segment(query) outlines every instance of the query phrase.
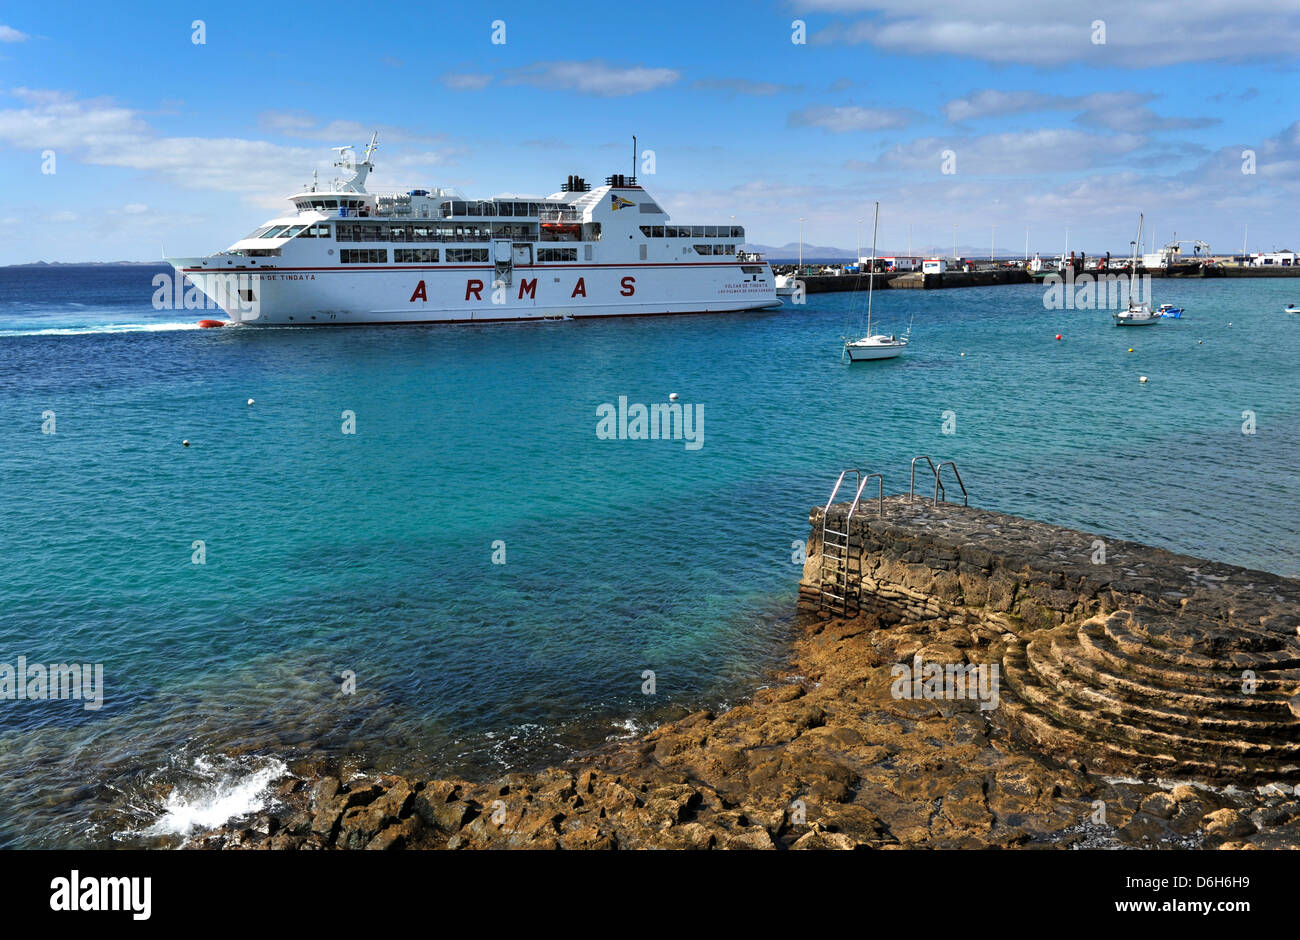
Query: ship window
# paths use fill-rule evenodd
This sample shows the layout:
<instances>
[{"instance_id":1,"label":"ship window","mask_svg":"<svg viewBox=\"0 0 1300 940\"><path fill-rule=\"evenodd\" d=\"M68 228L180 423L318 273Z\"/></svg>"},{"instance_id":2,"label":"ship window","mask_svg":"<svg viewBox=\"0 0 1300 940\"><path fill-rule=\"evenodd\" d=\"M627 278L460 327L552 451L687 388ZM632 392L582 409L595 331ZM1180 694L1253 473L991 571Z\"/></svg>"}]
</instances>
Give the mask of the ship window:
<instances>
[{"instance_id":1,"label":"ship window","mask_svg":"<svg viewBox=\"0 0 1300 940\"><path fill-rule=\"evenodd\" d=\"M489 253L486 248L476 249L460 249L450 248L446 250L447 261L451 263L487 263Z\"/></svg>"},{"instance_id":2,"label":"ship window","mask_svg":"<svg viewBox=\"0 0 1300 940\"><path fill-rule=\"evenodd\" d=\"M469 202L466 207L466 214L469 216L481 216L483 213L482 208L482 204L478 202Z\"/></svg>"},{"instance_id":3,"label":"ship window","mask_svg":"<svg viewBox=\"0 0 1300 940\"><path fill-rule=\"evenodd\" d=\"M643 260L643 261L647 259L647 247L648 247L645 243L639 244L639 260Z\"/></svg>"},{"instance_id":4,"label":"ship window","mask_svg":"<svg viewBox=\"0 0 1300 940\"><path fill-rule=\"evenodd\" d=\"M402 249L394 249L394 260L398 263L435 263L439 261L439 249L434 248Z\"/></svg>"},{"instance_id":5,"label":"ship window","mask_svg":"<svg viewBox=\"0 0 1300 940\"><path fill-rule=\"evenodd\" d=\"M652 237L663 238L665 235L665 231L663 226L654 226L653 228Z\"/></svg>"},{"instance_id":6,"label":"ship window","mask_svg":"<svg viewBox=\"0 0 1300 940\"><path fill-rule=\"evenodd\" d=\"M412 235L411 226L399 225L394 225L389 227L389 237L391 241L399 242L413 240Z\"/></svg>"},{"instance_id":7,"label":"ship window","mask_svg":"<svg viewBox=\"0 0 1300 940\"><path fill-rule=\"evenodd\" d=\"M282 232L286 230L288 226L279 225L281 226L273 226L263 232L260 236L262 238L270 238L277 237Z\"/></svg>"},{"instance_id":8,"label":"ship window","mask_svg":"<svg viewBox=\"0 0 1300 940\"><path fill-rule=\"evenodd\" d=\"M496 205L496 214L500 216L514 216L514 203L505 202Z\"/></svg>"},{"instance_id":9,"label":"ship window","mask_svg":"<svg viewBox=\"0 0 1300 940\"><path fill-rule=\"evenodd\" d=\"M323 238L330 238L330 227L328 223L320 223L312 227L316 237Z\"/></svg>"},{"instance_id":10,"label":"ship window","mask_svg":"<svg viewBox=\"0 0 1300 940\"><path fill-rule=\"evenodd\" d=\"M743 227L733 226L731 230L731 237L741 239L743 240L745 236Z\"/></svg>"},{"instance_id":11,"label":"ship window","mask_svg":"<svg viewBox=\"0 0 1300 940\"><path fill-rule=\"evenodd\" d=\"M713 246L709 244L695 244L693 247L697 254L702 255L711 255Z\"/></svg>"},{"instance_id":12,"label":"ship window","mask_svg":"<svg viewBox=\"0 0 1300 940\"><path fill-rule=\"evenodd\" d=\"M568 248L539 248L537 252L537 258L538 262L577 262L577 247L570 247Z\"/></svg>"},{"instance_id":13,"label":"ship window","mask_svg":"<svg viewBox=\"0 0 1300 940\"><path fill-rule=\"evenodd\" d=\"M387 249L340 249L340 262L346 264L350 263L359 264L375 264L387 262Z\"/></svg>"},{"instance_id":14,"label":"ship window","mask_svg":"<svg viewBox=\"0 0 1300 940\"><path fill-rule=\"evenodd\" d=\"M591 245L584 245L584 260L591 261L593 253Z\"/></svg>"},{"instance_id":15,"label":"ship window","mask_svg":"<svg viewBox=\"0 0 1300 940\"><path fill-rule=\"evenodd\" d=\"M297 225L289 227L284 233L282 237L291 238L296 237L309 227L305 225Z\"/></svg>"},{"instance_id":16,"label":"ship window","mask_svg":"<svg viewBox=\"0 0 1300 940\"><path fill-rule=\"evenodd\" d=\"M700 238L705 237L704 232L704 226L691 226L691 237L696 238Z\"/></svg>"},{"instance_id":17,"label":"ship window","mask_svg":"<svg viewBox=\"0 0 1300 940\"><path fill-rule=\"evenodd\" d=\"M655 214L662 214L662 210L654 202L643 202L639 204L639 212L644 214L648 213Z\"/></svg>"}]
</instances>

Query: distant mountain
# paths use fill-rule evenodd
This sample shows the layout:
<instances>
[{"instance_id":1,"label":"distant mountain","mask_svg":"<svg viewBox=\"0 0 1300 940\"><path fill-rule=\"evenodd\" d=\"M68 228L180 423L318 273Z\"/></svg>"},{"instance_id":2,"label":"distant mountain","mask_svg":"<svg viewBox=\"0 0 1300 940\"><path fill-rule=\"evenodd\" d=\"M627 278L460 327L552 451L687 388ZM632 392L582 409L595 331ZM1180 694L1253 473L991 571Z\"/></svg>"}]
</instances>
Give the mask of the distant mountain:
<instances>
[{"instance_id":1,"label":"distant mountain","mask_svg":"<svg viewBox=\"0 0 1300 940\"><path fill-rule=\"evenodd\" d=\"M157 266L166 264L161 261L123 261L105 262L96 261L82 262L64 262L58 261L52 262L42 261L8 265L0 265L0 267L29 268L38 267L61 266L69 267L74 266L122 266L126 265L137 266Z\"/></svg>"}]
</instances>

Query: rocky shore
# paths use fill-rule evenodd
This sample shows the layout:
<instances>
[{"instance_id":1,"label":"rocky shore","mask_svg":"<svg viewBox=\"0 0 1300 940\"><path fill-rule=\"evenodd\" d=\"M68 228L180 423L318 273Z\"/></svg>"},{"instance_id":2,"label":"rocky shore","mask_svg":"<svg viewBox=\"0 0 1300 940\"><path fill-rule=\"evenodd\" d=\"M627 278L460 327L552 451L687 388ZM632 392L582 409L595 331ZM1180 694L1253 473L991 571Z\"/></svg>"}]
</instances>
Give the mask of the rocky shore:
<instances>
[{"instance_id":1,"label":"rocky shore","mask_svg":"<svg viewBox=\"0 0 1300 940\"><path fill-rule=\"evenodd\" d=\"M817 609L820 510L814 511L798 628L788 669L747 703L718 714L699 712L562 766L485 781L364 776L341 779L327 767L303 767L281 782L270 811L191 838L186 847L237 849L484 849L1300 848L1299 772L1291 759L1296 726L1288 706L1300 657L1295 631L1300 615L1300 582L1113 541L1108 564L1098 564L1093 536L978 510L897 501L854 522L863 603L858 614L827 617ZM1236 689L1248 669L1259 681L1248 693Z\"/></svg>"}]
</instances>

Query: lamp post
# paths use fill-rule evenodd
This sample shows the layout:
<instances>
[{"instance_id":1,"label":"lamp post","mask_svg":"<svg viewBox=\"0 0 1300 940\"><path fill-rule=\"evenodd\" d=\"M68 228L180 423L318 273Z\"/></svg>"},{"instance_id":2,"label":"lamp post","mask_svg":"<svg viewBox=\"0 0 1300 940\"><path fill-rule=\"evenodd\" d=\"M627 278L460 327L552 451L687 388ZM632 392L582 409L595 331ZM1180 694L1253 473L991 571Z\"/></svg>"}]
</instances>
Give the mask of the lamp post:
<instances>
[{"instance_id":1,"label":"lamp post","mask_svg":"<svg viewBox=\"0 0 1300 940\"><path fill-rule=\"evenodd\" d=\"M799 274L802 275L803 263L802 257L803 249L803 224L805 220L801 217L799 220L800 225L799 232L799 252L798 256Z\"/></svg>"}]
</instances>

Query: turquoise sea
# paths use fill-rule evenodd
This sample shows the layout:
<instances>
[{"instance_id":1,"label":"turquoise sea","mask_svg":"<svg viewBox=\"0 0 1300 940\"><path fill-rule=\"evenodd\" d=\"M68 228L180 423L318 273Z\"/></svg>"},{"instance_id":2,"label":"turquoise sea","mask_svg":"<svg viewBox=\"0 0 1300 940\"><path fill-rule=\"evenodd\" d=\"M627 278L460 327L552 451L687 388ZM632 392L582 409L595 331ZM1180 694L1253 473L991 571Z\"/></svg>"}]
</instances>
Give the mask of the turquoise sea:
<instances>
[{"instance_id":1,"label":"turquoise sea","mask_svg":"<svg viewBox=\"0 0 1300 940\"><path fill-rule=\"evenodd\" d=\"M840 335L860 330L862 296L812 295L804 306L763 313L493 326L196 330L202 311L154 311L151 266L0 268L0 663L103 663L104 707L90 711L78 701L0 701L0 847L175 844L187 828L260 806L283 763L321 755L355 768L479 776L542 765L689 709L737 701L784 661L800 568L791 556L842 467L882 471L887 492L906 491L909 459L921 453L958 461L973 504L1296 576L1300 574L1300 319L1281 312L1300 292L1290 279L1155 281L1155 300L1185 304L1185 317L1148 328L1115 329L1106 311L1045 311L1040 286L876 293L875 328L913 334L906 357L885 363L840 364ZM595 433L600 404L666 402L671 392L703 411L703 447L689 451L681 441L600 440ZM642 694L645 670L654 670L656 695ZM355 414L355 434L343 434L344 411Z\"/></svg>"}]
</instances>

